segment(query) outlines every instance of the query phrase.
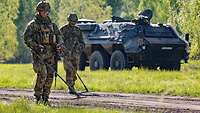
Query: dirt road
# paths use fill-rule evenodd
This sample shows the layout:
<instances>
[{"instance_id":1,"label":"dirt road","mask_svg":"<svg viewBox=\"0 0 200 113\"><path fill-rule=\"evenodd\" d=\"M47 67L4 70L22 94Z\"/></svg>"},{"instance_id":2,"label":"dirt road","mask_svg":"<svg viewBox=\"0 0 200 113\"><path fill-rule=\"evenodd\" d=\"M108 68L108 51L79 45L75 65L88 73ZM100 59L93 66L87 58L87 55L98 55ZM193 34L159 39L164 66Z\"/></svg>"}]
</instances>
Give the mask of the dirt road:
<instances>
[{"instance_id":1,"label":"dirt road","mask_svg":"<svg viewBox=\"0 0 200 113\"><path fill-rule=\"evenodd\" d=\"M73 95L68 94L64 91L53 90L50 96L50 101L52 106L56 107L75 106L82 106L95 107L114 108L118 108L131 111L133 110L156 112L165 112L184 113L182 112L189 113L200 113L200 99L196 98L182 97L175 96L177 97L165 96L148 95L136 94L131 94L113 93L95 92L83 93L83 95L79 98ZM0 100L6 102L11 102L16 99L23 97L33 100L33 91L28 89L23 90L15 89L0 89Z\"/></svg>"}]
</instances>

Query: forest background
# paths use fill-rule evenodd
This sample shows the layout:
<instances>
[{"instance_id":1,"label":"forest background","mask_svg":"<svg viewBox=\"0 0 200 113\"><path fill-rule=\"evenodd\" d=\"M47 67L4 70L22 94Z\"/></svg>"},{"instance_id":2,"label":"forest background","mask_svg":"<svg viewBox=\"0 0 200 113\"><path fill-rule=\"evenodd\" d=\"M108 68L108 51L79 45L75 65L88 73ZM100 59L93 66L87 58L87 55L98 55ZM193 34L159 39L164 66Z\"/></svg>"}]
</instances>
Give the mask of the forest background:
<instances>
[{"instance_id":1,"label":"forest background","mask_svg":"<svg viewBox=\"0 0 200 113\"><path fill-rule=\"evenodd\" d=\"M145 9L152 9L154 14L152 21L152 23L164 23L171 24L179 33L182 37L186 33L190 34L192 46L191 47L191 58L200 58L200 0L49 0L51 7L51 12L50 16L53 21L60 27L67 22L66 21L67 15L71 12L76 12L79 18L84 18L96 20L97 22L101 22L109 19L113 16L119 16L128 19L132 19L136 18L139 12ZM30 52L28 48L24 45L23 40L23 33L25 28L29 21L33 19L36 13L35 8L37 4L40 0L1 0L0 5L0 62L5 63L27 63L31 62Z\"/></svg>"}]
</instances>

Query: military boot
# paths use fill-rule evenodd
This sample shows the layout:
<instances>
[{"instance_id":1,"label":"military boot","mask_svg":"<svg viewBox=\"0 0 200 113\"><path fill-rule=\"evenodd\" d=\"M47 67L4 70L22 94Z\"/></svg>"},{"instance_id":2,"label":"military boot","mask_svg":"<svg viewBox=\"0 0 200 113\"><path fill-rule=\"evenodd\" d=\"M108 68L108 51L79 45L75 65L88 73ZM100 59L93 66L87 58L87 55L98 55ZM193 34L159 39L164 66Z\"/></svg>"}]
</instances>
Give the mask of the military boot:
<instances>
[{"instance_id":1,"label":"military boot","mask_svg":"<svg viewBox=\"0 0 200 113\"><path fill-rule=\"evenodd\" d=\"M45 106L49 106L50 105L48 100L48 96L43 95L42 97L43 103Z\"/></svg>"},{"instance_id":2,"label":"military boot","mask_svg":"<svg viewBox=\"0 0 200 113\"><path fill-rule=\"evenodd\" d=\"M68 87L68 93L71 94L76 94L76 90L75 90L74 86L70 86L72 87Z\"/></svg>"},{"instance_id":3,"label":"military boot","mask_svg":"<svg viewBox=\"0 0 200 113\"><path fill-rule=\"evenodd\" d=\"M34 95L36 100L36 104L39 104L41 100L41 96L37 95Z\"/></svg>"}]
</instances>

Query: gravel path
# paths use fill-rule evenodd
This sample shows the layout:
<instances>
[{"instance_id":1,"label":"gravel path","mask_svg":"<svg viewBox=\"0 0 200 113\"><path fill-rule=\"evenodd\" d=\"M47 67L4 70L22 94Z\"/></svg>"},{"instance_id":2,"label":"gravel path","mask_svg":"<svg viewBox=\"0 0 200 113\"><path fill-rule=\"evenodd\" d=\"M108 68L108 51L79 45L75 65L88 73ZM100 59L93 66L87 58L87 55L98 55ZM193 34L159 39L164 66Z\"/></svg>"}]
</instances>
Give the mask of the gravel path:
<instances>
[{"instance_id":1,"label":"gravel path","mask_svg":"<svg viewBox=\"0 0 200 113\"><path fill-rule=\"evenodd\" d=\"M117 108L125 110L134 110L155 112L159 112L182 113L200 113L200 99L198 98L181 97L177 96L171 97L173 96L160 96L152 95L134 94L114 93L96 92L82 93L82 97L78 98L76 96L67 94L65 91L55 90L53 90L50 96L50 102L53 107L77 106L97 107L112 108ZM23 89L25 90L17 89L0 89L0 100L6 103L12 102L14 100L23 97L33 100L33 90L29 89Z\"/></svg>"}]
</instances>

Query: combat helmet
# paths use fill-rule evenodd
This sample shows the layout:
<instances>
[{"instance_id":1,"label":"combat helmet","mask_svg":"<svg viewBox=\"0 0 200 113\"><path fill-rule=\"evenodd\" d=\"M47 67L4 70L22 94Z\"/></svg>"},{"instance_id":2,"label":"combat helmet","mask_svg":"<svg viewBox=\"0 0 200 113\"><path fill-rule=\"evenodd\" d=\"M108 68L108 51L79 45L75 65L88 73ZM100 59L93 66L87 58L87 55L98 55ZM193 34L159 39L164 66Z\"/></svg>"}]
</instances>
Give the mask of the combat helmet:
<instances>
[{"instance_id":1,"label":"combat helmet","mask_svg":"<svg viewBox=\"0 0 200 113\"><path fill-rule=\"evenodd\" d=\"M73 13L69 14L69 15L67 19L68 21L77 22L78 22L78 18L76 14Z\"/></svg>"},{"instance_id":2,"label":"combat helmet","mask_svg":"<svg viewBox=\"0 0 200 113\"><path fill-rule=\"evenodd\" d=\"M41 1L37 4L36 11L39 11L37 12L41 11L45 11L50 12L51 7L50 6L49 2L48 2L44 0Z\"/></svg>"}]
</instances>

